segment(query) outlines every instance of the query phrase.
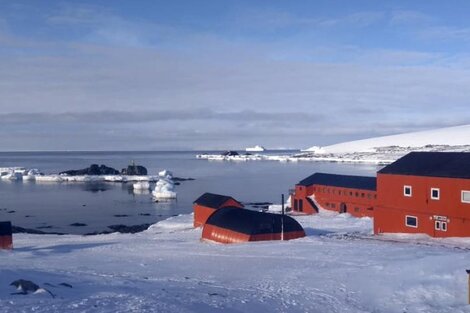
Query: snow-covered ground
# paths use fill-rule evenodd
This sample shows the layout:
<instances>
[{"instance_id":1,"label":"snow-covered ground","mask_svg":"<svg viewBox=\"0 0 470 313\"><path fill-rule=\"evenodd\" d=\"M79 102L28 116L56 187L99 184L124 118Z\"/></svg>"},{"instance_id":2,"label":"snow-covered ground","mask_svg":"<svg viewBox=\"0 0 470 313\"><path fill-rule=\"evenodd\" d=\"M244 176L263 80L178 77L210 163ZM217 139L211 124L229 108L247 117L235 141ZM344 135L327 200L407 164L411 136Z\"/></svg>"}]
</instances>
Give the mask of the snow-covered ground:
<instances>
[{"instance_id":1,"label":"snow-covered ground","mask_svg":"<svg viewBox=\"0 0 470 313\"><path fill-rule=\"evenodd\" d=\"M211 160L234 161L277 161L284 162L317 161L357 163L388 164L412 151L459 152L470 152L470 124L461 126L387 136L347 142L323 147L313 146L299 153L290 155L269 155L263 154L245 155L221 155L205 154L197 155L197 158Z\"/></svg>"},{"instance_id":2,"label":"snow-covered ground","mask_svg":"<svg viewBox=\"0 0 470 313\"><path fill-rule=\"evenodd\" d=\"M286 242L265 242L225 245L200 241L201 229L192 229L192 215L182 215L155 224L147 231L137 234L116 234L92 236L14 235L15 251L0 251L0 312L242 312L470 312L467 302L467 275L464 270L470 266L470 242L463 240L454 242L430 239L415 239L412 243L394 242L394 237L378 237L386 240L374 240L371 235L372 223L369 218L355 218L323 211L319 215L295 217L305 227L308 237ZM10 295L16 290L8 284L20 278L30 280L54 293L55 299L46 293L25 295ZM70 284L72 288L59 285L62 283Z\"/></svg>"}]
</instances>

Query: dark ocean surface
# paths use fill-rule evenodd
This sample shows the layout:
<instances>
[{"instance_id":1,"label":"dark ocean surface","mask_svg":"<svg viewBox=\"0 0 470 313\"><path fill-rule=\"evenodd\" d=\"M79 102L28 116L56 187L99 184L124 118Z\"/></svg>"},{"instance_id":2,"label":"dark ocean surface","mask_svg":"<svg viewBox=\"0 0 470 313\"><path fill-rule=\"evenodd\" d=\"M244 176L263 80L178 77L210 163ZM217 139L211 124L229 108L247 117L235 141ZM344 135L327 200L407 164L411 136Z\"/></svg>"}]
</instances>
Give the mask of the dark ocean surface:
<instances>
[{"instance_id":1,"label":"dark ocean surface","mask_svg":"<svg viewBox=\"0 0 470 313\"><path fill-rule=\"evenodd\" d=\"M192 202L205 191L230 195L243 202L267 202L280 203L281 193L286 194L298 181L315 172L321 172L373 176L379 168L374 165L359 165L323 162L306 162L288 163L273 161L228 162L200 160L195 157L199 152L16 152L0 153L0 167L22 166L28 168L37 168L47 174L73 169L88 167L91 163L104 164L120 170L132 162L146 167L153 176L163 169L171 170L176 177L191 178L195 181L186 181L177 186L178 197L175 201L155 203L150 194L135 194L132 190L132 183L44 183L0 180L0 221L9 220L15 225L44 231L80 234L108 230L107 226L116 224L133 225L156 222L175 215L192 212ZM74 223L82 223L88 226L69 226ZM267 152L281 155L286 152Z\"/></svg>"}]
</instances>

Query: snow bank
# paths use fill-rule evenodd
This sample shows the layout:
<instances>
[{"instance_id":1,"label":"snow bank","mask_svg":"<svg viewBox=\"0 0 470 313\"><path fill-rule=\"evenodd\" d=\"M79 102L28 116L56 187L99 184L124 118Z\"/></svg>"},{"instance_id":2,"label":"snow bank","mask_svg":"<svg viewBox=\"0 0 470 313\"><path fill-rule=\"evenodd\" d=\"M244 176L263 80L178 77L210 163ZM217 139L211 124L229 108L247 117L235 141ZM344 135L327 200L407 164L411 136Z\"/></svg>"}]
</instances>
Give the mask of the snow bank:
<instances>
[{"instance_id":1,"label":"snow bank","mask_svg":"<svg viewBox=\"0 0 470 313\"><path fill-rule=\"evenodd\" d=\"M168 219L158 222L152 225L148 228L147 232L154 233L158 233L164 231L179 231L184 230L193 229L193 218L194 220L193 214L182 214L177 216L168 218Z\"/></svg>"}]
</instances>

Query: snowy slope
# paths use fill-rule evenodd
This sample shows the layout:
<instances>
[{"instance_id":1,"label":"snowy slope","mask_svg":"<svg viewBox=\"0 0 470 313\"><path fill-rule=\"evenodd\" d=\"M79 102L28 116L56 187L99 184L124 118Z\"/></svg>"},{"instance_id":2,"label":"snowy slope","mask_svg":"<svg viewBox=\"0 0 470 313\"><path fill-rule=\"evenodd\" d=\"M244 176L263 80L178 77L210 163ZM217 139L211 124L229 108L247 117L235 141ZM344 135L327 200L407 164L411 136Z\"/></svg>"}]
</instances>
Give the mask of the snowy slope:
<instances>
[{"instance_id":1,"label":"snowy slope","mask_svg":"<svg viewBox=\"0 0 470 313\"><path fill-rule=\"evenodd\" d=\"M402 147L423 147L427 145L449 145L453 146L470 145L470 124L461 126L445 128L409 133L387 136L347 142L323 147L324 153L341 153L364 152L374 152L377 147L399 146ZM318 147L314 146L306 150L308 151L318 151Z\"/></svg>"},{"instance_id":2,"label":"snowy slope","mask_svg":"<svg viewBox=\"0 0 470 313\"><path fill-rule=\"evenodd\" d=\"M137 234L116 234L93 236L15 235L15 250L11 252L0 251L0 312L252 312L348 312L354 313L377 312L440 312L457 313L470 312L467 302L467 275L464 270L469 266L470 250L442 247L437 239L429 245L362 240L355 236L370 236L372 224L369 218L356 219L349 216L323 212L314 216L296 217L306 230L308 237L286 242L264 242L244 244L224 245L200 241L201 230L192 229L192 215L179 216L158 223L145 232ZM55 299L47 294L11 295L15 291L8 283L21 278L31 280L57 295ZM469 247L469 241L460 243L462 247ZM64 287L61 283L71 284L72 288Z\"/></svg>"}]
</instances>

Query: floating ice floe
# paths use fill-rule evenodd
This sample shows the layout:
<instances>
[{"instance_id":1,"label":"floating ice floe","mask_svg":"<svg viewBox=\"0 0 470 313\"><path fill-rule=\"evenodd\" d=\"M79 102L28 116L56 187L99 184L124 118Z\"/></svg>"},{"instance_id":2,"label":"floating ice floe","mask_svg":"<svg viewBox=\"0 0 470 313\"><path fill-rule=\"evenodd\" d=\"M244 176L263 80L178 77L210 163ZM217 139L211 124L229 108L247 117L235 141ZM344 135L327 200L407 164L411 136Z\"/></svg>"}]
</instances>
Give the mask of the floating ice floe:
<instances>
[{"instance_id":1,"label":"floating ice floe","mask_svg":"<svg viewBox=\"0 0 470 313\"><path fill-rule=\"evenodd\" d=\"M52 174L45 175L37 169L27 169L23 167L2 167L0 170L0 180L21 181L19 180L53 183L69 182L71 183L78 182L82 183L85 182L116 182L120 183L133 182L141 182L146 183L159 181L160 175L85 175ZM171 179L171 172L166 171L167 176Z\"/></svg>"},{"instance_id":2,"label":"floating ice floe","mask_svg":"<svg viewBox=\"0 0 470 313\"><path fill-rule=\"evenodd\" d=\"M144 181L142 182L138 182L133 184L133 187L134 191L139 190L149 190L150 188L150 183L148 181Z\"/></svg>"},{"instance_id":3,"label":"floating ice floe","mask_svg":"<svg viewBox=\"0 0 470 313\"><path fill-rule=\"evenodd\" d=\"M56 183L58 182L62 182L65 180L59 175L39 175L41 176L36 176L35 179L36 182L43 182L47 183L52 182Z\"/></svg>"}]
</instances>

